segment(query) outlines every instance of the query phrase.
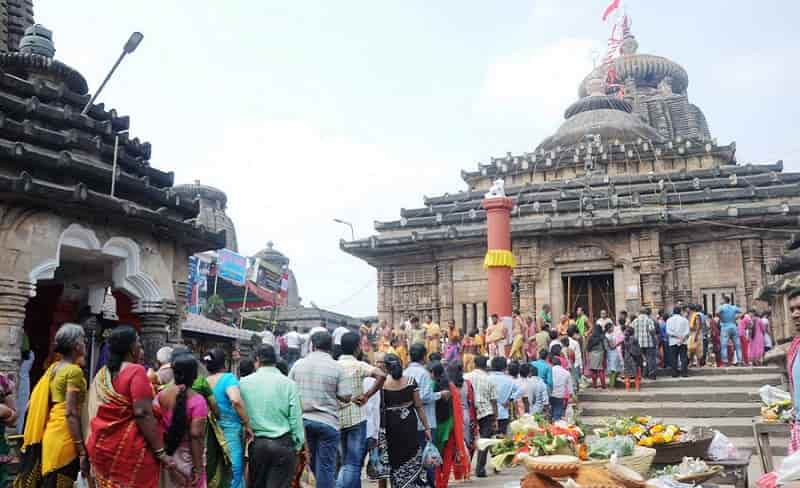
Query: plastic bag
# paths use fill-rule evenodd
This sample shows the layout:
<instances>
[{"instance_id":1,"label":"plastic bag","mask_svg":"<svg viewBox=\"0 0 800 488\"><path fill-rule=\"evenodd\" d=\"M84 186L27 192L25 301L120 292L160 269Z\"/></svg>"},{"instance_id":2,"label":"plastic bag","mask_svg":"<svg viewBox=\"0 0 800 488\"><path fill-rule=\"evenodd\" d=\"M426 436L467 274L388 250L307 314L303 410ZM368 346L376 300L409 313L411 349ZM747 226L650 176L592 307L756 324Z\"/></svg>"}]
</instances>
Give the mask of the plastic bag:
<instances>
[{"instance_id":1,"label":"plastic bag","mask_svg":"<svg viewBox=\"0 0 800 488\"><path fill-rule=\"evenodd\" d=\"M785 458L777 472L777 484L779 485L793 481L800 480L800 451L798 451L793 454Z\"/></svg>"},{"instance_id":2,"label":"plastic bag","mask_svg":"<svg viewBox=\"0 0 800 488\"><path fill-rule=\"evenodd\" d=\"M572 404L568 404L566 408L565 413L565 418L566 422L570 424L574 424L575 422L575 410Z\"/></svg>"},{"instance_id":3,"label":"plastic bag","mask_svg":"<svg viewBox=\"0 0 800 488\"><path fill-rule=\"evenodd\" d=\"M438 450L434 444L428 441L422 453L422 462L424 467L429 468L434 468L442 464L443 462L442 458Z\"/></svg>"},{"instance_id":4,"label":"plastic bag","mask_svg":"<svg viewBox=\"0 0 800 488\"><path fill-rule=\"evenodd\" d=\"M74 488L89 488L89 485L87 479L83 477L82 473L79 472L76 480L74 484Z\"/></svg>"},{"instance_id":5,"label":"plastic bag","mask_svg":"<svg viewBox=\"0 0 800 488\"><path fill-rule=\"evenodd\" d=\"M716 430L715 434L709 447L707 453L708 457L713 460L718 460L737 459L739 456L738 450L728 437Z\"/></svg>"},{"instance_id":6,"label":"plastic bag","mask_svg":"<svg viewBox=\"0 0 800 488\"><path fill-rule=\"evenodd\" d=\"M769 385L763 385L759 390L760 397L763 403L768 406L776 403L780 401L791 401L791 397L789 393L782 389Z\"/></svg>"}]
</instances>

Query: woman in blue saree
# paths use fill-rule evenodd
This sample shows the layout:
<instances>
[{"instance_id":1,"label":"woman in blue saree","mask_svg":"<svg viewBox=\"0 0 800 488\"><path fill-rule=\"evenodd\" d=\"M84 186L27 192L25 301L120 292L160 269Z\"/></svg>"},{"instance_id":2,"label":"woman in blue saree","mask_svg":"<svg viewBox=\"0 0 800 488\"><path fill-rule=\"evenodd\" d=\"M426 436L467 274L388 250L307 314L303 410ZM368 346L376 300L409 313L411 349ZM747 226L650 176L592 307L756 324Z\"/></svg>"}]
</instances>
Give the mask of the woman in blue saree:
<instances>
[{"instance_id":1,"label":"woman in blue saree","mask_svg":"<svg viewBox=\"0 0 800 488\"><path fill-rule=\"evenodd\" d=\"M232 473L231 488L244 488L244 455L243 446L246 441L253 437L250 424L239 389L239 382L235 375L227 371L225 352L221 349L215 348L207 352L203 359L209 374L207 381L213 392L219 412L219 423L226 441L230 453Z\"/></svg>"}]
</instances>

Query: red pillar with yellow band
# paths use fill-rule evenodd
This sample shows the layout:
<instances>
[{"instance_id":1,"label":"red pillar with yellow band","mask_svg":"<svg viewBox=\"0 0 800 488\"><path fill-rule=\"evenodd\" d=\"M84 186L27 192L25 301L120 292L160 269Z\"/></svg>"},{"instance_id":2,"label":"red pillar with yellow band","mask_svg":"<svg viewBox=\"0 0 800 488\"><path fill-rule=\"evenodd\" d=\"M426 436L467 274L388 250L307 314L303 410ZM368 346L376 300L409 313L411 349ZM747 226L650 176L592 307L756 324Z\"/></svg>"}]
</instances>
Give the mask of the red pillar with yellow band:
<instances>
[{"instance_id":1,"label":"red pillar with yellow band","mask_svg":"<svg viewBox=\"0 0 800 488\"><path fill-rule=\"evenodd\" d=\"M501 319L512 316L512 298L511 281L512 271L516 264L515 258L511 250L511 210L514 205L512 199L502 195L487 195L482 204L486 211L488 251L485 257L484 264L488 274L488 315L497 314Z\"/></svg>"}]
</instances>

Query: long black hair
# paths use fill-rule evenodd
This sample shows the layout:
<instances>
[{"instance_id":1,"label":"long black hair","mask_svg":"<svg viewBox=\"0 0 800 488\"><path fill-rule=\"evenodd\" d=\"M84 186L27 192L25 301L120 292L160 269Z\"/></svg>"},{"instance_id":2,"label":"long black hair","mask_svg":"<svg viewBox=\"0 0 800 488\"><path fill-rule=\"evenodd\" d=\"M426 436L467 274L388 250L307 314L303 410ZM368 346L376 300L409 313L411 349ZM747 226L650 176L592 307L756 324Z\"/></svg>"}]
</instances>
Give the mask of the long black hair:
<instances>
[{"instance_id":1,"label":"long black hair","mask_svg":"<svg viewBox=\"0 0 800 488\"><path fill-rule=\"evenodd\" d=\"M599 323L595 323L593 327L592 332L588 340L587 345L587 350L590 350L603 341L603 337L604 333L603 328Z\"/></svg>"},{"instance_id":2,"label":"long black hair","mask_svg":"<svg viewBox=\"0 0 800 488\"><path fill-rule=\"evenodd\" d=\"M171 423L165 435L165 448L168 454L172 455L186 435L189 425L188 415L186 405L188 396L188 392L197 376L198 366L196 359L192 354L181 354L173 359L172 368L174 373L175 385L180 388L176 396Z\"/></svg>"},{"instance_id":3,"label":"long black hair","mask_svg":"<svg viewBox=\"0 0 800 488\"><path fill-rule=\"evenodd\" d=\"M384 363L389 374L396 380L402 378L403 374L403 367L402 363L400 359L397 355L393 354L386 354L384 357Z\"/></svg>"},{"instance_id":4,"label":"long black hair","mask_svg":"<svg viewBox=\"0 0 800 488\"><path fill-rule=\"evenodd\" d=\"M119 325L112 330L108 340L109 346L109 358L107 366L112 375L118 373L126 356L133 353L132 349L137 340L137 332L131 325Z\"/></svg>"},{"instance_id":5,"label":"long black hair","mask_svg":"<svg viewBox=\"0 0 800 488\"><path fill-rule=\"evenodd\" d=\"M207 354L203 357L203 361L209 373L214 374L219 372L225 368L226 357L224 349L218 348L213 348L206 353Z\"/></svg>"},{"instance_id":6,"label":"long black hair","mask_svg":"<svg viewBox=\"0 0 800 488\"><path fill-rule=\"evenodd\" d=\"M447 375L452 383L457 387L460 388L464 385L464 377L463 366L460 360L456 360L448 363L447 370Z\"/></svg>"}]
</instances>

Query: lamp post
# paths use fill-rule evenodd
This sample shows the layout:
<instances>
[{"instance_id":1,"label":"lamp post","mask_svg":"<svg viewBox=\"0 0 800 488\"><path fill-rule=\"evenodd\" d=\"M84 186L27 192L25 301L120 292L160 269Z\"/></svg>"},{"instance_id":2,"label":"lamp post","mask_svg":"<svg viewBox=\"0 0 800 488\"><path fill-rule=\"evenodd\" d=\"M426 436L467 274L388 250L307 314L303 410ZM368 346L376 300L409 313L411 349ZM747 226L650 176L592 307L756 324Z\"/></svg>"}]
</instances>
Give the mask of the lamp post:
<instances>
[{"instance_id":1,"label":"lamp post","mask_svg":"<svg viewBox=\"0 0 800 488\"><path fill-rule=\"evenodd\" d=\"M345 225L349 227L351 232L351 240L355 242L355 237L353 224L347 221L342 220L334 217L333 221L340 224Z\"/></svg>"},{"instance_id":2,"label":"lamp post","mask_svg":"<svg viewBox=\"0 0 800 488\"><path fill-rule=\"evenodd\" d=\"M124 130L116 133L114 143L114 148L112 168L112 178L110 194L113 197L115 193L115 185L117 173L119 142L120 135L128 133L128 130Z\"/></svg>"},{"instance_id":3,"label":"lamp post","mask_svg":"<svg viewBox=\"0 0 800 488\"><path fill-rule=\"evenodd\" d=\"M134 52L142 40L143 38L143 34L139 32L133 32L123 47L123 50L109 72L106 76L97 90L86 105L80 114L85 115L98 97L111 77L126 55Z\"/></svg>"}]
</instances>

